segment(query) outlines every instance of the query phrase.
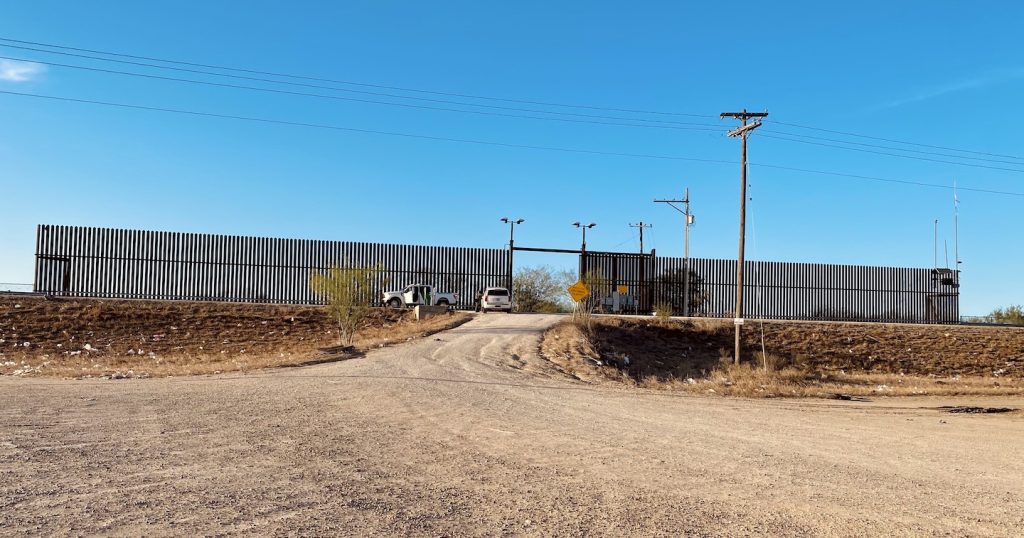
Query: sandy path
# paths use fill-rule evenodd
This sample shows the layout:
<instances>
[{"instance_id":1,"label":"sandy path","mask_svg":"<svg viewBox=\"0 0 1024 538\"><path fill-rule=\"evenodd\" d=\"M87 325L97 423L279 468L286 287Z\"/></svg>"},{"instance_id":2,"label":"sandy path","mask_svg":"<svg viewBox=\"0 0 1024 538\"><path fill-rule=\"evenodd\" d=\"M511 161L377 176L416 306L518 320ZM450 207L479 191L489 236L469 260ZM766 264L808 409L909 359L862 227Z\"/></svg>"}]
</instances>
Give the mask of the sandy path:
<instances>
[{"instance_id":1,"label":"sandy path","mask_svg":"<svg viewBox=\"0 0 1024 538\"><path fill-rule=\"evenodd\" d=\"M458 329L346 362L241 376L90 382L0 378L0 535L190 535L203 534L394 535L634 535L1019 536L1024 525L1024 416L954 416L924 407L964 401L911 399L872 402L766 401L680 396L583 385L556 375L535 354L540 331L558 318L526 315L484 315ZM1024 408L1024 400L1002 399L998 404Z\"/></svg>"}]
</instances>

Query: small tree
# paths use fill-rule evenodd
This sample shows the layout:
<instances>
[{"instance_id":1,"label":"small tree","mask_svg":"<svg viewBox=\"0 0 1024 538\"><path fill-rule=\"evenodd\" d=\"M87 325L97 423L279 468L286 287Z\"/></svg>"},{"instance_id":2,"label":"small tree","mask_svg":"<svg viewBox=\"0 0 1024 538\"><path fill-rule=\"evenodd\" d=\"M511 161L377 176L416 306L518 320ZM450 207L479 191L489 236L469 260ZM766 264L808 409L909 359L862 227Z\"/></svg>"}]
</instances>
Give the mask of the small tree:
<instances>
[{"instance_id":1,"label":"small tree","mask_svg":"<svg viewBox=\"0 0 1024 538\"><path fill-rule=\"evenodd\" d=\"M992 311L989 316L994 323L1014 325L1024 325L1024 306L1018 305L1012 305L1005 308L998 308Z\"/></svg>"},{"instance_id":2,"label":"small tree","mask_svg":"<svg viewBox=\"0 0 1024 538\"><path fill-rule=\"evenodd\" d=\"M324 273L314 271L310 277L310 285L314 292L327 302L328 314L338 325L341 345L351 345L357 328L368 316L371 311L372 300L375 296L377 275L382 271L379 267L350 267L332 266Z\"/></svg>"},{"instance_id":3,"label":"small tree","mask_svg":"<svg viewBox=\"0 0 1024 538\"><path fill-rule=\"evenodd\" d=\"M513 286L512 295L518 311L523 312L542 312L546 313L565 312L571 310L572 304L566 295L566 288L574 282L575 278L570 271L560 271L548 266L524 267L516 273L513 279Z\"/></svg>"},{"instance_id":4,"label":"small tree","mask_svg":"<svg viewBox=\"0 0 1024 538\"><path fill-rule=\"evenodd\" d=\"M658 275L656 284L657 294L655 298L656 304L668 303L674 313L684 313L686 296L685 291L688 284L689 290L689 315L700 315L705 311L708 297L703 290L704 286L703 278L693 270L689 270L689 279L686 278L686 272L682 269L677 269Z\"/></svg>"}]
</instances>

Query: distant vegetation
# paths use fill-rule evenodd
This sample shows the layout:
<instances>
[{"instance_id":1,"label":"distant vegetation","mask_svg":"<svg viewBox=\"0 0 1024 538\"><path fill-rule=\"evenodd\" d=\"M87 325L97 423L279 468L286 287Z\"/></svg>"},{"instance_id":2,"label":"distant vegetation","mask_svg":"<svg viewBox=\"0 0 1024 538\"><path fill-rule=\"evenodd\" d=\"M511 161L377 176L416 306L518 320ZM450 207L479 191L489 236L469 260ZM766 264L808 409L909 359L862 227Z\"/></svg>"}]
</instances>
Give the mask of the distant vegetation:
<instances>
[{"instance_id":1,"label":"distant vegetation","mask_svg":"<svg viewBox=\"0 0 1024 538\"><path fill-rule=\"evenodd\" d=\"M1024 325L1024 306L1018 305L1012 305L1005 308L998 308L992 311L988 316L994 323L1014 325Z\"/></svg>"},{"instance_id":2,"label":"distant vegetation","mask_svg":"<svg viewBox=\"0 0 1024 538\"><path fill-rule=\"evenodd\" d=\"M517 310L521 312L535 312L548 313L567 312L573 309L566 290L577 279L573 272L565 270L557 270L549 266L522 267L514 276L512 294Z\"/></svg>"},{"instance_id":3,"label":"distant vegetation","mask_svg":"<svg viewBox=\"0 0 1024 538\"><path fill-rule=\"evenodd\" d=\"M705 312L708 298L704 290L704 281L703 277L691 270L687 281L685 270L677 269L665 273L659 276L658 295L655 299L655 312L668 312L668 315L681 314L686 311L684 303L686 299L685 294L686 286L689 285L689 315L701 315Z\"/></svg>"}]
</instances>

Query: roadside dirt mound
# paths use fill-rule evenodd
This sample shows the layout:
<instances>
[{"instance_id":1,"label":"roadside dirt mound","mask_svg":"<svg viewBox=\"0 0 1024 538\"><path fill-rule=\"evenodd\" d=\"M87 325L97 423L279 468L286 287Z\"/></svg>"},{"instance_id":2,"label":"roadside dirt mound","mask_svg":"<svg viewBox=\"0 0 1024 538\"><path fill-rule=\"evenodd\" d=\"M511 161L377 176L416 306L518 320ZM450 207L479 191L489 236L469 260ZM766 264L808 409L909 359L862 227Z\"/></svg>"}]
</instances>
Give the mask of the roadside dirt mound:
<instances>
[{"instance_id":1,"label":"roadside dirt mound","mask_svg":"<svg viewBox=\"0 0 1024 538\"><path fill-rule=\"evenodd\" d=\"M857 393L935 393L938 388L961 394L985 387L984 393L1020 393L1024 384L1024 329L1016 328L839 323L782 322L747 323L742 338L744 365L731 365L735 335L731 323L720 320L685 321L602 317L594 320L592 333L587 335L567 322L548 331L542 348L546 356L569 374L585 380L624 381L648 386L671 385L702 385L698 388L720 390L701 383L714 383L727 393L747 393L738 389L741 379L750 378L751 393L805 393L825 387Z\"/></svg>"},{"instance_id":2,"label":"roadside dirt mound","mask_svg":"<svg viewBox=\"0 0 1024 538\"><path fill-rule=\"evenodd\" d=\"M90 377L119 374L130 377L153 375L182 375L302 364L353 356L366 349L435 332L468 319L465 313L439 317L419 322L414 320L409 312L377 309L358 331L354 348L338 348L338 331L321 306L304 306L195 302L73 299L47 299L32 297L0 297L0 374Z\"/></svg>"}]
</instances>

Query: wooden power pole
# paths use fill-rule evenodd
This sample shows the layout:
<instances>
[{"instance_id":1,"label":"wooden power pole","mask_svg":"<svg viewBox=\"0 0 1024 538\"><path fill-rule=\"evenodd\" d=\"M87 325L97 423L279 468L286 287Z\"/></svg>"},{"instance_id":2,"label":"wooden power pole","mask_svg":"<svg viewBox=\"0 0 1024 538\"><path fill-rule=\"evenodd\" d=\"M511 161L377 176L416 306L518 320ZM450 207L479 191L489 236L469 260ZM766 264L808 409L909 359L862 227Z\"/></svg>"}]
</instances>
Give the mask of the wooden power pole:
<instances>
[{"instance_id":1,"label":"wooden power pole","mask_svg":"<svg viewBox=\"0 0 1024 538\"><path fill-rule=\"evenodd\" d=\"M654 225L650 224L645 224L642 220L637 224L629 224L630 227L637 228L639 229L640 252L641 254L645 253L643 241L644 228L650 228Z\"/></svg>"},{"instance_id":2,"label":"wooden power pole","mask_svg":"<svg viewBox=\"0 0 1024 538\"><path fill-rule=\"evenodd\" d=\"M749 112L745 109L740 112L722 112L720 118L735 118L742 121L742 126L729 132L728 137L741 137L741 179L740 202L739 237L737 268L737 289L735 315L734 323L735 327L735 348L734 363L739 365L741 353L741 332L743 321L743 301L744 291L743 287L744 267L745 225L747 174L747 139L750 133L761 125L761 119L768 116L768 112ZM747 123L753 118L753 123Z\"/></svg>"}]
</instances>

